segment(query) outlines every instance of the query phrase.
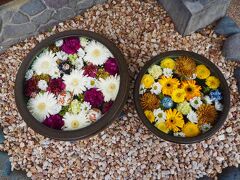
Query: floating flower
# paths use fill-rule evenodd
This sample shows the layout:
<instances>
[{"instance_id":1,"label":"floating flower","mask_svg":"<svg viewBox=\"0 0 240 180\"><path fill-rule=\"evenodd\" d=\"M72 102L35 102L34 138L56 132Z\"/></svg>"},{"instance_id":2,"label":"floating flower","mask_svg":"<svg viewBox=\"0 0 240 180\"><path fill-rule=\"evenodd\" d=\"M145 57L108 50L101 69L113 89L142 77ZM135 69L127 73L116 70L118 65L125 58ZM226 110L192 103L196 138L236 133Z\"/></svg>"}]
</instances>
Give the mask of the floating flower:
<instances>
[{"instance_id":1,"label":"floating flower","mask_svg":"<svg viewBox=\"0 0 240 180\"><path fill-rule=\"evenodd\" d=\"M87 78L87 84L86 85L87 89L96 88L99 82L96 78L88 77Z\"/></svg>"},{"instance_id":2,"label":"floating flower","mask_svg":"<svg viewBox=\"0 0 240 180\"><path fill-rule=\"evenodd\" d=\"M203 124L202 126L201 124L201 129L203 133L204 133L211 129L212 128L211 124Z\"/></svg>"},{"instance_id":3,"label":"floating flower","mask_svg":"<svg viewBox=\"0 0 240 180\"><path fill-rule=\"evenodd\" d=\"M38 91L38 85L37 87L38 83L38 80L34 77L30 79L25 82L25 94L27 97L31 97L32 93L37 93Z\"/></svg>"},{"instance_id":4,"label":"floating flower","mask_svg":"<svg viewBox=\"0 0 240 180\"><path fill-rule=\"evenodd\" d=\"M162 77L159 81L159 82L162 86L162 93L165 95L167 95L171 96L174 89L177 89L180 83L179 83L178 79L174 78L170 78Z\"/></svg>"},{"instance_id":5,"label":"floating flower","mask_svg":"<svg viewBox=\"0 0 240 180\"><path fill-rule=\"evenodd\" d=\"M102 92L95 88L94 88L87 90L84 94L84 100L85 102L89 102L93 108L97 108L100 107L104 100L104 97Z\"/></svg>"},{"instance_id":6,"label":"floating flower","mask_svg":"<svg viewBox=\"0 0 240 180\"><path fill-rule=\"evenodd\" d=\"M171 98L169 97L164 97L161 101L162 106L166 109L168 109L172 108L174 104Z\"/></svg>"},{"instance_id":7,"label":"floating flower","mask_svg":"<svg viewBox=\"0 0 240 180\"><path fill-rule=\"evenodd\" d=\"M148 120L152 123L154 122L155 118L153 112L149 110L145 110L144 113Z\"/></svg>"},{"instance_id":8,"label":"floating flower","mask_svg":"<svg viewBox=\"0 0 240 180\"><path fill-rule=\"evenodd\" d=\"M204 65L198 65L196 68L196 74L198 79L205 79L209 77L210 75L210 70Z\"/></svg>"},{"instance_id":9,"label":"floating flower","mask_svg":"<svg viewBox=\"0 0 240 180\"><path fill-rule=\"evenodd\" d=\"M81 103L76 99L74 99L70 104L69 108L69 112L74 113L72 114L77 114L81 112Z\"/></svg>"},{"instance_id":10,"label":"floating flower","mask_svg":"<svg viewBox=\"0 0 240 180\"><path fill-rule=\"evenodd\" d=\"M198 118L198 124L201 125L206 123L209 124L213 124L216 119L217 115L217 112L214 106L212 105L203 104L198 108L197 112Z\"/></svg>"},{"instance_id":11,"label":"floating flower","mask_svg":"<svg viewBox=\"0 0 240 180\"><path fill-rule=\"evenodd\" d=\"M66 86L63 82L64 81L60 78L56 79L52 79L49 81L49 85L47 89L48 91L55 94L59 94L60 92L64 91L64 90Z\"/></svg>"},{"instance_id":12,"label":"floating flower","mask_svg":"<svg viewBox=\"0 0 240 180\"><path fill-rule=\"evenodd\" d=\"M56 54L57 58L63 61L66 61L68 58L68 54L62 51L58 51L60 52L56 52Z\"/></svg>"},{"instance_id":13,"label":"floating flower","mask_svg":"<svg viewBox=\"0 0 240 180\"><path fill-rule=\"evenodd\" d=\"M218 101L222 100L222 93L217 89L218 90L211 91L210 94L210 99L213 101Z\"/></svg>"},{"instance_id":14,"label":"floating flower","mask_svg":"<svg viewBox=\"0 0 240 180\"><path fill-rule=\"evenodd\" d=\"M139 94L141 94L141 95L145 93L147 89L145 88L143 84L140 84Z\"/></svg>"},{"instance_id":15,"label":"floating flower","mask_svg":"<svg viewBox=\"0 0 240 180\"><path fill-rule=\"evenodd\" d=\"M223 104L218 101L215 101L215 109L218 111L222 111L223 109Z\"/></svg>"},{"instance_id":16,"label":"floating flower","mask_svg":"<svg viewBox=\"0 0 240 180\"><path fill-rule=\"evenodd\" d=\"M73 70L70 74L70 75L65 74L63 77L64 82L66 85L66 90L71 92L75 95L81 94L82 92L86 90L87 78L83 75L83 71Z\"/></svg>"},{"instance_id":17,"label":"floating flower","mask_svg":"<svg viewBox=\"0 0 240 180\"><path fill-rule=\"evenodd\" d=\"M115 75L116 76L110 76L105 79L99 79L99 82L97 86L101 92L102 92L104 96L104 100L105 102L109 102L110 100L114 101L116 98L118 93L120 82L120 77Z\"/></svg>"},{"instance_id":18,"label":"floating flower","mask_svg":"<svg viewBox=\"0 0 240 180\"><path fill-rule=\"evenodd\" d=\"M169 129L168 127L167 129L166 122L161 121L157 121L155 125L155 127L159 129L160 130L165 133L169 133L170 130Z\"/></svg>"},{"instance_id":19,"label":"floating flower","mask_svg":"<svg viewBox=\"0 0 240 180\"><path fill-rule=\"evenodd\" d=\"M84 69L84 75L95 78L97 74L98 70L98 67L97 66L90 63L91 64L86 65L83 69Z\"/></svg>"},{"instance_id":20,"label":"floating flower","mask_svg":"<svg viewBox=\"0 0 240 180\"><path fill-rule=\"evenodd\" d=\"M164 59L161 61L161 67L164 68L168 68L172 70L175 68L175 61L171 58L168 57Z\"/></svg>"},{"instance_id":21,"label":"floating flower","mask_svg":"<svg viewBox=\"0 0 240 180\"><path fill-rule=\"evenodd\" d=\"M191 110L187 115L188 120L193 123L198 123L198 118L197 113Z\"/></svg>"},{"instance_id":22,"label":"floating flower","mask_svg":"<svg viewBox=\"0 0 240 180\"><path fill-rule=\"evenodd\" d=\"M168 109L170 110L166 110L167 119L166 120L166 126L168 129L174 131L172 132L176 132L180 131L180 130L184 125L184 120L182 114L175 109L171 110L173 109Z\"/></svg>"},{"instance_id":23,"label":"floating flower","mask_svg":"<svg viewBox=\"0 0 240 180\"><path fill-rule=\"evenodd\" d=\"M117 61L115 58L110 58L105 62L104 66L104 70L110 74L110 75L114 75L118 74L119 71Z\"/></svg>"},{"instance_id":24,"label":"floating flower","mask_svg":"<svg viewBox=\"0 0 240 180\"><path fill-rule=\"evenodd\" d=\"M89 39L85 37L80 37L80 43L82 47L86 47L89 43Z\"/></svg>"},{"instance_id":25,"label":"floating flower","mask_svg":"<svg viewBox=\"0 0 240 180\"><path fill-rule=\"evenodd\" d=\"M220 80L214 76L209 76L206 80L206 84L209 88L213 89L217 89L220 85Z\"/></svg>"},{"instance_id":26,"label":"floating flower","mask_svg":"<svg viewBox=\"0 0 240 180\"><path fill-rule=\"evenodd\" d=\"M64 125L64 120L63 122L62 116L61 116L57 114L53 115L51 115L44 120L43 123L45 125L49 127L54 129L61 130L61 129Z\"/></svg>"},{"instance_id":27,"label":"floating flower","mask_svg":"<svg viewBox=\"0 0 240 180\"><path fill-rule=\"evenodd\" d=\"M55 44L57 47L61 47L63 44L63 40L61 38L59 41L58 39L55 43Z\"/></svg>"},{"instance_id":28,"label":"floating flower","mask_svg":"<svg viewBox=\"0 0 240 180\"><path fill-rule=\"evenodd\" d=\"M45 51L38 57L36 59L33 63L32 68L34 72L36 72L37 75L46 74L51 75L49 76L54 76L55 74L59 72L58 65L56 62L57 60L57 56L56 58L55 54L50 51Z\"/></svg>"},{"instance_id":29,"label":"floating flower","mask_svg":"<svg viewBox=\"0 0 240 180\"><path fill-rule=\"evenodd\" d=\"M91 104L88 102L82 102L80 106L80 111L84 111L86 114L91 108Z\"/></svg>"},{"instance_id":30,"label":"floating flower","mask_svg":"<svg viewBox=\"0 0 240 180\"><path fill-rule=\"evenodd\" d=\"M58 94L57 99L57 103L63 106L65 106L69 105L73 98L73 96L70 92L62 91L62 92Z\"/></svg>"},{"instance_id":31,"label":"floating flower","mask_svg":"<svg viewBox=\"0 0 240 180\"><path fill-rule=\"evenodd\" d=\"M194 60L189 57L185 56L182 56L176 59L176 64L175 69L177 74L188 77L191 77L195 72L196 68L196 64Z\"/></svg>"},{"instance_id":32,"label":"floating flower","mask_svg":"<svg viewBox=\"0 0 240 180\"><path fill-rule=\"evenodd\" d=\"M156 109L154 109L153 113L157 121L165 121L166 119L166 113L160 108Z\"/></svg>"},{"instance_id":33,"label":"floating flower","mask_svg":"<svg viewBox=\"0 0 240 180\"><path fill-rule=\"evenodd\" d=\"M162 74L162 68L160 66L156 65L152 65L148 70L148 72L154 79L158 79Z\"/></svg>"},{"instance_id":34,"label":"floating flower","mask_svg":"<svg viewBox=\"0 0 240 180\"><path fill-rule=\"evenodd\" d=\"M163 71L163 75L168 78L172 77L173 73L172 69L168 68L164 68Z\"/></svg>"},{"instance_id":35,"label":"floating flower","mask_svg":"<svg viewBox=\"0 0 240 180\"><path fill-rule=\"evenodd\" d=\"M155 82L155 84L154 82L151 88L150 92L157 95L161 93L162 86L161 85L159 82Z\"/></svg>"},{"instance_id":36,"label":"floating flower","mask_svg":"<svg viewBox=\"0 0 240 180\"><path fill-rule=\"evenodd\" d=\"M200 130L197 124L191 123L193 122L190 122L186 123L182 129L182 131L185 135L187 137L194 137L200 134Z\"/></svg>"},{"instance_id":37,"label":"floating flower","mask_svg":"<svg viewBox=\"0 0 240 180\"><path fill-rule=\"evenodd\" d=\"M81 70L84 66L84 64L82 58L77 58L75 62L75 66L77 70Z\"/></svg>"},{"instance_id":38,"label":"floating flower","mask_svg":"<svg viewBox=\"0 0 240 180\"><path fill-rule=\"evenodd\" d=\"M190 103L193 108L197 109L203 104L200 97L195 97L191 99L190 98Z\"/></svg>"},{"instance_id":39,"label":"floating flower","mask_svg":"<svg viewBox=\"0 0 240 180\"><path fill-rule=\"evenodd\" d=\"M59 69L62 74L70 74L71 70L73 66L69 61L64 61L59 64Z\"/></svg>"},{"instance_id":40,"label":"floating flower","mask_svg":"<svg viewBox=\"0 0 240 180\"><path fill-rule=\"evenodd\" d=\"M100 119L102 115L100 110L95 108L91 109L88 113L88 115L87 115L89 120L93 122L94 122Z\"/></svg>"},{"instance_id":41,"label":"floating flower","mask_svg":"<svg viewBox=\"0 0 240 180\"><path fill-rule=\"evenodd\" d=\"M51 115L57 114L61 109L61 105L60 107L57 103L57 100L54 95L54 94L46 92L44 93L37 94L35 98L30 98L27 105L29 110L34 117L39 121L41 122L45 119Z\"/></svg>"},{"instance_id":42,"label":"floating flower","mask_svg":"<svg viewBox=\"0 0 240 180\"><path fill-rule=\"evenodd\" d=\"M103 65L111 55L110 51L103 45L102 44L95 41L92 41L85 47L86 55L84 58L85 61L93 64L94 65Z\"/></svg>"},{"instance_id":43,"label":"floating flower","mask_svg":"<svg viewBox=\"0 0 240 180\"><path fill-rule=\"evenodd\" d=\"M201 86L196 85L196 81L192 80L187 80L189 81L183 81L181 87L182 88L185 90L186 94L186 99L189 100L197 96L201 96L200 92L201 88Z\"/></svg>"},{"instance_id":44,"label":"floating flower","mask_svg":"<svg viewBox=\"0 0 240 180\"><path fill-rule=\"evenodd\" d=\"M102 108L102 112L105 113L109 111L113 104L113 103L111 100L110 102L106 102L104 103Z\"/></svg>"},{"instance_id":45,"label":"floating flower","mask_svg":"<svg viewBox=\"0 0 240 180\"><path fill-rule=\"evenodd\" d=\"M156 95L149 93L144 93L142 97L141 98L141 105L144 110L153 110L158 108L160 104L158 103L160 102Z\"/></svg>"},{"instance_id":46,"label":"floating flower","mask_svg":"<svg viewBox=\"0 0 240 180\"><path fill-rule=\"evenodd\" d=\"M145 88L151 88L151 86L152 86L154 82L154 78L150 75L148 74L146 74L142 77L141 84L143 84Z\"/></svg>"},{"instance_id":47,"label":"floating flower","mask_svg":"<svg viewBox=\"0 0 240 180\"><path fill-rule=\"evenodd\" d=\"M72 114L67 112L64 116L63 118L64 122L64 126L63 130L67 130L67 131L71 130L75 130L83 128L91 124L91 122L88 118L86 114L83 112L82 112L78 114Z\"/></svg>"},{"instance_id":48,"label":"floating flower","mask_svg":"<svg viewBox=\"0 0 240 180\"><path fill-rule=\"evenodd\" d=\"M184 101L186 96L186 93L184 89L176 88L178 89L173 90L172 95L173 96L171 96L173 101L176 103L180 103Z\"/></svg>"},{"instance_id":49,"label":"floating flower","mask_svg":"<svg viewBox=\"0 0 240 180\"><path fill-rule=\"evenodd\" d=\"M207 95L203 97L203 101L204 100L206 104L212 104L212 102L211 98Z\"/></svg>"},{"instance_id":50,"label":"floating flower","mask_svg":"<svg viewBox=\"0 0 240 180\"><path fill-rule=\"evenodd\" d=\"M70 54L69 56L68 54L68 59L69 59L72 65L76 65L76 60L78 59L78 55L76 54Z\"/></svg>"},{"instance_id":51,"label":"floating flower","mask_svg":"<svg viewBox=\"0 0 240 180\"><path fill-rule=\"evenodd\" d=\"M33 73L33 69L32 71L31 69L27 71L25 75L25 79L28 80L32 78L34 71Z\"/></svg>"},{"instance_id":52,"label":"floating flower","mask_svg":"<svg viewBox=\"0 0 240 180\"><path fill-rule=\"evenodd\" d=\"M105 69L100 68L99 70L98 68L97 74L97 78L98 78L101 79L99 78L105 79L109 77L111 75L109 73L104 70Z\"/></svg>"},{"instance_id":53,"label":"floating flower","mask_svg":"<svg viewBox=\"0 0 240 180\"><path fill-rule=\"evenodd\" d=\"M176 132L172 134L175 136L178 137L186 137L186 135L182 132Z\"/></svg>"},{"instance_id":54,"label":"floating flower","mask_svg":"<svg viewBox=\"0 0 240 180\"><path fill-rule=\"evenodd\" d=\"M39 80L37 85L39 89L42 89L40 90L46 91L46 90L48 86L47 82L44 80Z\"/></svg>"},{"instance_id":55,"label":"floating flower","mask_svg":"<svg viewBox=\"0 0 240 180\"><path fill-rule=\"evenodd\" d=\"M192 109L190 105L187 101L185 101L183 102L178 104L177 106L177 110L183 114L184 115L185 115L189 114Z\"/></svg>"},{"instance_id":56,"label":"floating flower","mask_svg":"<svg viewBox=\"0 0 240 180\"><path fill-rule=\"evenodd\" d=\"M83 58L85 55L85 51L81 48L79 48L77 52L78 55L80 59L84 59Z\"/></svg>"},{"instance_id":57,"label":"floating flower","mask_svg":"<svg viewBox=\"0 0 240 180\"><path fill-rule=\"evenodd\" d=\"M82 46L80 46L80 42L79 38L73 37L67 37L69 38L65 38L63 42L63 45L61 46L61 50L68 54L73 54L77 53L78 49Z\"/></svg>"}]
</instances>

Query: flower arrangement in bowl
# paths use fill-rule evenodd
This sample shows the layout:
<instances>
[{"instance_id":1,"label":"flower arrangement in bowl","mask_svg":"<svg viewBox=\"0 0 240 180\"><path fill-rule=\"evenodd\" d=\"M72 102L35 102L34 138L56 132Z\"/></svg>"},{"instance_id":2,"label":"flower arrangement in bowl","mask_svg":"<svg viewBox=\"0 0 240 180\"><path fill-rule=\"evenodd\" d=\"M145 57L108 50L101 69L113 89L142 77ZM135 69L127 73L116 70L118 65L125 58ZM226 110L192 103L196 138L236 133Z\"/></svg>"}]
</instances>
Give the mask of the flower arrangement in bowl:
<instances>
[{"instance_id":1,"label":"flower arrangement in bowl","mask_svg":"<svg viewBox=\"0 0 240 180\"><path fill-rule=\"evenodd\" d=\"M193 52L181 51L174 51L161 54L155 57L143 67L138 76L136 81L134 95L135 104L139 115L144 124L155 134L161 138L172 142L181 143L193 143L198 142L207 138L214 134L223 124L226 119L229 110L230 102L230 94L227 83L224 77L217 67L206 58Z\"/></svg>"},{"instance_id":2,"label":"flower arrangement in bowl","mask_svg":"<svg viewBox=\"0 0 240 180\"><path fill-rule=\"evenodd\" d=\"M121 53L112 43L103 37L93 32L76 30L63 32L52 36L43 41L34 48L23 62L17 75L15 93L16 102L20 113L28 125L37 132L45 136L62 140L68 140L81 139L93 135L107 127L119 114L126 100L128 89L128 79L127 66ZM121 86L121 91L118 90Z\"/></svg>"}]
</instances>

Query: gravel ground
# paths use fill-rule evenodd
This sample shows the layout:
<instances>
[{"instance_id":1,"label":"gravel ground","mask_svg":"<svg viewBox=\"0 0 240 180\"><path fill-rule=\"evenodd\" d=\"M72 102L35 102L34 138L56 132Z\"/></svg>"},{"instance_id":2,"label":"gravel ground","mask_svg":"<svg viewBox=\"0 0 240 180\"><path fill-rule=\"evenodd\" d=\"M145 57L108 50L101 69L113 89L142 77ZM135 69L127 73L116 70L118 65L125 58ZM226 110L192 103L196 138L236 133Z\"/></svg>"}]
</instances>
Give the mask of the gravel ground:
<instances>
[{"instance_id":1,"label":"gravel ground","mask_svg":"<svg viewBox=\"0 0 240 180\"><path fill-rule=\"evenodd\" d=\"M118 2L114 1L93 7L83 14L56 26L53 30L28 39L12 47L0 56L0 83L1 87L0 114L0 121L4 131L6 140L0 149L7 151L10 155L13 168L27 170L27 175L35 179L85 179L137 179L141 178L148 179L193 179L205 175L214 176L226 166L238 166L240 162L240 103L236 85L236 81L233 77L233 71L238 63L224 60L220 51L223 41L223 37L217 37L213 32L212 27L208 27L202 31L183 38L174 29L174 25L163 9L153 0L123 0ZM129 94L129 99L125 107L126 115L122 120L118 120L102 133L87 140L71 142L61 142L45 138L28 128L18 113L15 104L13 91L15 76L19 66L25 55L39 42L52 34L69 29L82 29L95 31L111 39L121 50L125 56L128 63L133 86L134 78L141 67L153 56L161 52L179 49L192 51L204 55L217 65L225 75L231 90L231 108L228 118L223 128L210 139L197 144L189 145L181 145L165 142L151 134L143 125L137 115L133 105L132 90Z\"/></svg>"},{"instance_id":2,"label":"gravel ground","mask_svg":"<svg viewBox=\"0 0 240 180\"><path fill-rule=\"evenodd\" d=\"M228 10L228 15L234 19L239 26L240 26L240 1L238 0L231 0L231 2L230 6Z\"/></svg>"}]
</instances>

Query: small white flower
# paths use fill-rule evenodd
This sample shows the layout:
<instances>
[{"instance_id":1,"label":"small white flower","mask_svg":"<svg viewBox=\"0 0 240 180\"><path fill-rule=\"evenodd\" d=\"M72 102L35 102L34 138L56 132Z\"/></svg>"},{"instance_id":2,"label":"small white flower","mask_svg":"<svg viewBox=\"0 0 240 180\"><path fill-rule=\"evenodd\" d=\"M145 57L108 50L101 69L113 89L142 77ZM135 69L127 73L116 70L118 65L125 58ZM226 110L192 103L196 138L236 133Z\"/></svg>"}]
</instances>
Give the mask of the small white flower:
<instances>
[{"instance_id":1,"label":"small white flower","mask_svg":"<svg viewBox=\"0 0 240 180\"><path fill-rule=\"evenodd\" d=\"M139 90L139 94L144 94L146 91L146 89L143 84L141 84Z\"/></svg>"},{"instance_id":2,"label":"small white flower","mask_svg":"<svg viewBox=\"0 0 240 180\"><path fill-rule=\"evenodd\" d=\"M40 80L37 85L39 89L44 90L42 91L46 91L46 90L48 86L47 82L44 80Z\"/></svg>"},{"instance_id":3,"label":"small white flower","mask_svg":"<svg viewBox=\"0 0 240 180\"><path fill-rule=\"evenodd\" d=\"M97 87L98 81L96 78L88 77L87 76L87 80L86 87L89 89Z\"/></svg>"},{"instance_id":4,"label":"small white flower","mask_svg":"<svg viewBox=\"0 0 240 180\"><path fill-rule=\"evenodd\" d=\"M62 51L60 51L56 53L56 55L58 58L59 59L63 61L67 60L68 58L68 54Z\"/></svg>"},{"instance_id":5,"label":"small white flower","mask_svg":"<svg viewBox=\"0 0 240 180\"><path fill-rule=\"evenodd\" d=\"M32 78L33 74L33 70L29 69L26 73L25 76L26 80L28 80Z\"/></svg>"},{"instance_id":6,"label":"small white flower","mask_svg":"<svg viewBox=\"0 0 240 180\"><path fill-rule=\"evenodd\" d=\"M203 97L203 99L206 103L207 104L212 104L212 102L211 98L207 95Z\"/></svg>"},{"instance_id":7,"label":"small white flower","mask_svg":"<svg viewBox=\"0 0 240 180\"><path fill-rule=\"evenodd\" d=\"M193 108L197 109L203 104L200 97L195 97L191 99L190 98L190 103Z\"/></svg>"},{"instance_id":8,"label":"small white flower","mask_svg":"<svg viewBox=\"0 0 240 180\"><path fill-rule=\"evenodd\" d=\"M55 71L52 75L51 77L54 78L59 78L61 76L60 71Z\"/></svg>"},{"instance_id":9,"label":"small white flower","mask_svg":"<svg viewBox=\"0 0 240 180\"><path fill-rule=\"evenodd\" d=\"M86 114L91 108L91 104L88 102L84 102L82 104L81 102L80 108L82 112L83 110Z\"/></svg>"},{"instance_id":10,"label":"small white flower","mask_svg":"<svg viewBox=\"0 0 240 180\"><path fill-rule=\"evenodd\" d=\"M187 115L187 117L189 120L190 121L193 123L198 123L198 120L197 113L193 111L190 111Z\"/></svg>"},{"instance_id":11,"label":"small white flower","mask_svg":"<svg viewBox=\"0 0 240 180\"><path fill-rule=\"evenodd\" d=\"M197 77L195 73L192 75L193 76L188 79L193 80L197 78L195 77Z\"/></svg>"},{"instance_id":12,"label":"small white flower","mask_svg":"<svg viewBox=\"0 0 240 180\"><path fill-rule=\"evenodd\" d=\"M150 92L151 90L151 94L152 93L157 95L161 93L162 87L160 83L156 82L152 85Z\"/></svg>"},{"instance_id":13,"label":"small white flower","mask_svg":"<svg viewBox=\"0 0 240 180\"><path fill-rule=\"evenodd\" d=\"M89 44L89 40L85 37L80 37L80 43L82 47L85 47Z\"/></svg>"},{"instance_id":14,"label":"small white flower","mask_svg":"<svg viewBox=\"0 0 240 180\"><path fill-rule=\"evenodd\" d=\"M215 109L218 111L222 111L223 109L223 104L218 101L215 101Z\"/></svg>"},{"instance_id":15,"label":"small white flower","mask_svg":"<svg viewBox=\"0 0 240 180\"><path fill-rule=\"evenodd\" d=\"M182 132L176 132L175 131L174 136L179 137L185 137L185 134Z\"/></svg>"},{"instance_id":16,"label":"small white flower","mask_svg":"<svg viewBox=\"0 0 240 180\"><path fill-rule=\"evenodd\" d=\"M209 124L203 124L201 127L202 132L204 133L208 131L210 129L211 129L212 126Z\"/></svg>"},{"instance_id":17,"label":"small white flower","mask_svg":"<svg viewBox=\"0 0 240 180\"><path fill-rule=\"evenodd\" d=\"M161 121L165 122L166 118L166 113L160 108L156 109L155 108L153 112L155 117L157 121Z\"/></svg>"},{"instance_id":18,"label":"small white flower","mask_svg":"<svg viewBox=\"0 0 240 180\"><path fill-rule=\"evenodd\" d=\"M63 44L63 40L61 39L57 41L56 40L55 44L57 47L61 47Z\"/></svg>"},{"instance_id":19,"label":"small white flower","mask_svg":"<svg viewBox=\"0 0 240 180\"><path fill-rule=\"evenodd\" d=\"M85 51L81 48L79 48L78 51L78 53L77 53L79 57L83 58L85 55Z\"/></svg>"},{"instance_id":20,"label":"small white flower","mask_svg":"<svg viewBox=\"0 0 240 180\"><path fill-rule=\"evenodd\" d=\"M164 68L163 71L164 76L168 77L167 78L171 77L173 73L172 69L168 68Z\"/></svg>"},{"instance_id":21,"label":"small white flower","mask_svg":"<svg viewBox=\"0 0 240 180\"><path fill-rule=\"evenodd\" d=\"M80 57L76 59L75 65L76 69L81 70L84 65L83 61L84 60Z\"/></svg>"}]
</instances>

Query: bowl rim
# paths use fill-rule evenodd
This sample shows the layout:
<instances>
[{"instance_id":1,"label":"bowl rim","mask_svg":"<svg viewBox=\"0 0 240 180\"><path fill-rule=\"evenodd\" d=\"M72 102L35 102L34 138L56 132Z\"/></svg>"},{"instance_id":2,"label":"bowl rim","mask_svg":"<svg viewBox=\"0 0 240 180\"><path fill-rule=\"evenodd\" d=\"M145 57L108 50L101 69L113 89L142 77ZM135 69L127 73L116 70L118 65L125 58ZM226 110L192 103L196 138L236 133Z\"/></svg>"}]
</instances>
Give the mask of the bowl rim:
<instances>
[{"instance_id":1,"label":"bowl rim","mask_svg":"<svg viewBox=\"0 0 240 180\"><path fill-rule=\"evenodd\" d=\"M218 67L205 57L199 54L193 52L181 50L176 50L174 51L170 51L161 53L155 56L149 61L145 64L138 74L136 80L135 79L134 92L134 103L139 117L145 126L154 134L160 138L167 141L180 144L191 144L200 142L209 138L217 132L223 125L226 120L230 107L230 93L227 82L224 76L218 68ZM144 113L140 104L140 95L139 93L140 83L143 76L146 72L149 67L154 64L161 61L162 60L167 57L178 57L180 56L188 56L199 62L200 62L205 65L210 69L211 73L215 74L220 80L221 84L220 86L223 94L224 100L224 108L219 117L217 123L208 131L195 137L178 137L166 134L163 132L159 130L153 125L151 124L144 114Z\"/></svg>"},{"instance_id":2,"label":"bowl rim","mask_svg":"<svg viewBox=\"0 0 240 180\"><path fill-rule=\"evenodd\" d=\"M16 75L14 92L16 105L19 112L26 124L30 127L36 132L46 137L58 140L67 141L79 140L87 138L97 134L107 128L120 114L125 104L128 97L129 89L129 82L128 67L125 59L123 55L113 42L109 40L105 37L97 33L91 31L81 30L70 30L55 34L45 39L35 46L27 55L23 61ZM24 90L24 86L25 76L26 72L29 68L37 55L42 52L42 50L52 44L56 41L65 38L74 36L79 37L86 37L97 41L101 43L108 48L117 60L118 65L119 69L120 81L119 91L117 96L112 106L108 112L102 117L97 121L86 127L82 128L78 130L70 131L65 131L53 129L48 127L36 120L28 110L25 99Z\"/></svg>"}]
</instances>

